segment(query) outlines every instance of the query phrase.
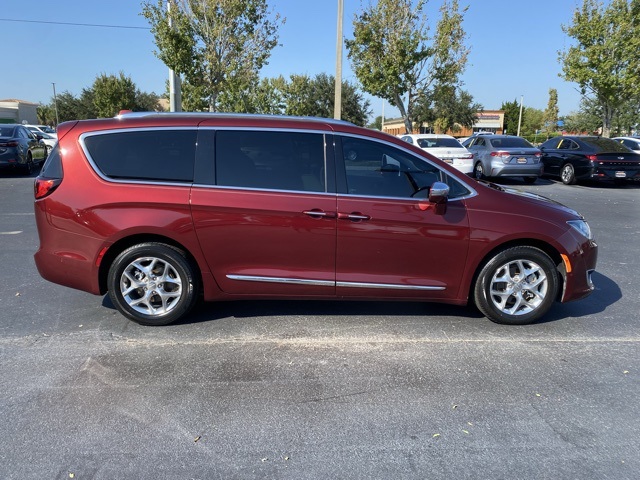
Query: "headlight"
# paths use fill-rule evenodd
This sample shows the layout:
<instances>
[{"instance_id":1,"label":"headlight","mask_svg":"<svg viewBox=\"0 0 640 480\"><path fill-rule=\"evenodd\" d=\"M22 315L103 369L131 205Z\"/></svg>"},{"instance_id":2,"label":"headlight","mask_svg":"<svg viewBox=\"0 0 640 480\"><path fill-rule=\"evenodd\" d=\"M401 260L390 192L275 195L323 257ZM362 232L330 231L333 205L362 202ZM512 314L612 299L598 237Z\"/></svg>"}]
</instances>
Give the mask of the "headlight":
<instances>
[{"instance_id":1,"label":"headlight","mask_svg":"<svg viewBox=\"0 0 640 480\"><path fill-rule=\"evenodd\" d=\"M585 237L590 240L593 238L591 230L587 222L583 220L571 220L567 222L567 223Z\"/></svg>"}]
</instances>

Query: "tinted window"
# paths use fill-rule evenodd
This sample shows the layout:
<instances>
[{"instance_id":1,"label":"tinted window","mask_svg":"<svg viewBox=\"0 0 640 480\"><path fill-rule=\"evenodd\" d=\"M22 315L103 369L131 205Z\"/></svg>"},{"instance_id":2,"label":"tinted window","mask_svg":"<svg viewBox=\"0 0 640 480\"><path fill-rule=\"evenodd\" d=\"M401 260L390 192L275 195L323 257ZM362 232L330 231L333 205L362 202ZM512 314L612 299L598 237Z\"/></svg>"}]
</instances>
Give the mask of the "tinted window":
<instances>
[{"instance_id":1,"label":"tinted window","mask_svg":"<svg viewBox=\"0 0 640 480\"><path fill-rule=\"evenodd\" d=\"M183 182L189 182L193 181L196 141L196 130L173 130L159 129L157 130L121 132L88 136L84 140L87 151L97 167L105 176L116 179L129 179Z\"/></svg>"},{"instance_id":2,"label":"tinted window","mask_svg":"<svg viewBox=\"0 0 640 480\"><path fill-rule=\"evenodd\" d=\"M581 140L592 150L598 152L607 152L624 153L628 153L628 149L623 145L613 140L606 138L589 138Z\"/></svg>"},{"instance_id":3,"label":"tinted window","mask_svg":"<svg viewBox=\"0 0 640 480\"><path fill-rule=\"evenodd\" d=\"M506 148L534 148L527 140L517 137L502 137L504 138L490 139L487 140L495 147Z\"/></svg>"},{"instance_id":4,"label":"tinted window","mask_svg":"<svg viewBox=\"0 0 640 480\"><path fill-rule=\"evenodd\" d=\"M342 143L348 193L356 195L391 197L401 197L406 198L442 179L443 175L437 167L419 158L383 143L354 138L344 137Z\"/></svg>"},{"instance_id":5,"label":"tinted window","mask_svg":"<svg viewBox=\"0 0 640 480\"><path fill-rule=\"evenodd\" d=\"M418 139L418 145L422 148L439 148L443 147L456 148L460 148L461 144L456 140L452 138L430 138L428 139Z\"/></svg>"},{"instance_id":6,"label":"tinted window","mask_svg":"<svg viewBox=\"0 0 640 480\"><path fill-rule=\"evenodd\" d=\"M0 127L0 136L5 137L14 137L14 133L15 127Z\"/></svg>"},{"instance_id":7,"label":"tinted window","mask_svg":"<svg viewBox=\"0 0 640 480\"><path fill-rule=\"evenodd\" d=\"M293 132L253 131L221 131L216 132L215 145L216 183L222 186L231 186L285 190L317 192L325 192L324 139L323 134Z\"/></svg>"}]
</instances>

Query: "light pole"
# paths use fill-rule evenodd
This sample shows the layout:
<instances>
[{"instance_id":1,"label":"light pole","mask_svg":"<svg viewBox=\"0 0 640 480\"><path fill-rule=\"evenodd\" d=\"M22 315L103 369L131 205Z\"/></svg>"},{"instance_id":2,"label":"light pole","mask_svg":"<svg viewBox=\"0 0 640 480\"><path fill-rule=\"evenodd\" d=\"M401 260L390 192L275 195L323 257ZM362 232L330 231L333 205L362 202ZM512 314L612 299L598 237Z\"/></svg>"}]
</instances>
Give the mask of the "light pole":
<instances>
[{"instance_id":1,"label":"light pole","mask_svg":"<svg viewBox=\"0 0 640 480\"><path fill-rule=\"evenodd\" d=\"M169 71L170 109L170 112L182 112L181 87L181 81L180 77L174 70L170 68ZM168 17L169 27L172 28L171 10L171 6L172 0L167 0L167 13Z\"/></svg>"},{"instance_id":2,"label":"light pole","mask_svg":"<svg viewBox=\"0 0 640 480\"><path fill-rule=\"evenodd\" d=\"M520 108L518 125L517 134L517 136L520 136L521 125L523 109L523 96L521 96Z\"/></svg>"},{"instance_id":3,"label":"light pole","mask_svg":"<svg viewBox=\"0 0 640 480\"><path fill-rule=\"evenodd\" d=\"M341 100L342 54L342 44L343 22L343 0L338 0L337 36L336 43L336 66L335 87L334 110L334 119L341 119Z\"/></svg>"},{"instance_id":4,"label":"light pole","mask_svg":"<svg viewBox=\"0 0 640 480\"><path fill-rule=\"evenodd\" d=\"M57 97L56 93L55 84L56 83L52 82L54 99L54 106L56 121L56 128L59 123L58 111L57 106Z\"/></svg>"}]
</instances>

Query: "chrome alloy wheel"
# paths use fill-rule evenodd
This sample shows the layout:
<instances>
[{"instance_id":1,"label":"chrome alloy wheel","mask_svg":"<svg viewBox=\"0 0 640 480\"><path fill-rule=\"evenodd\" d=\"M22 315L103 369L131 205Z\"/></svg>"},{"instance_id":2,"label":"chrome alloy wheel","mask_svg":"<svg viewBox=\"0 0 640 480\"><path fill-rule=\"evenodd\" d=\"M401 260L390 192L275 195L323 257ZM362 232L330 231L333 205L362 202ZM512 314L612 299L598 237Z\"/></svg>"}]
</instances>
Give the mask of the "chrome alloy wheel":
<instances>
[{"instance_id":1,"label":"chrome alloy wheel","mask_svg":"<svg viewBox=\"0 0 640 480\"><path fill-rule=\"evenodd\" d=\"M523 315L535 311L543 302L547 296L549 284L545 271L540 265L530 260L512 260L496 269L490 283L489 297L497 310L509 315Z\"/></svg>"},{"instance_id":2,"label":"chrome alloy wheel","mask_svg":"<svg viewBox=\"0 0 640 480\"><path fill-rule=\"evenodd\" d=\"M122 273L120 280L120 291L125 302L134 310L145 315L154 316L163 316L172 311L178 304L183 291L183 281L175 267L165 260L157 257L141 257L134 260L127 265Z\"/></svg>"}]
</instances>

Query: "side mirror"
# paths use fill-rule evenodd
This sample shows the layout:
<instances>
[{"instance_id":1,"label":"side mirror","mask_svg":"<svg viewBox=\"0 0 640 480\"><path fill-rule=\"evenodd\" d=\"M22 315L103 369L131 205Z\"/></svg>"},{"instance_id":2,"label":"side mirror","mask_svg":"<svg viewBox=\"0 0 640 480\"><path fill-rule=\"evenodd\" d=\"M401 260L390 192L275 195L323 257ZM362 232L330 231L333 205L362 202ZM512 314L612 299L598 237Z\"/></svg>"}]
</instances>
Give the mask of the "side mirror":
<instances>
[{"instance_id":1,"label":"side mirror","mask_svg":"<svg viewBox=\"0 0 640 480\"><path fill-rule=\"evenodd\" d=\"M446 211L447 202L450 189L448 185L442 182L434 182L430 189L429 194L429 202L435 204L435 213L439 215L443 215Z\"/></svg>"}]
</instances>

